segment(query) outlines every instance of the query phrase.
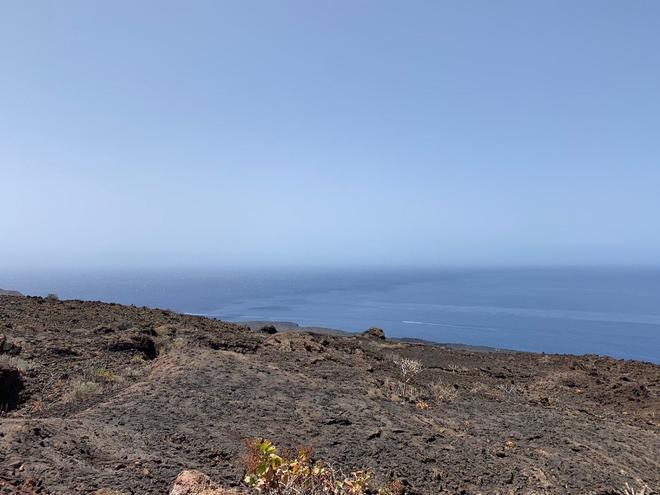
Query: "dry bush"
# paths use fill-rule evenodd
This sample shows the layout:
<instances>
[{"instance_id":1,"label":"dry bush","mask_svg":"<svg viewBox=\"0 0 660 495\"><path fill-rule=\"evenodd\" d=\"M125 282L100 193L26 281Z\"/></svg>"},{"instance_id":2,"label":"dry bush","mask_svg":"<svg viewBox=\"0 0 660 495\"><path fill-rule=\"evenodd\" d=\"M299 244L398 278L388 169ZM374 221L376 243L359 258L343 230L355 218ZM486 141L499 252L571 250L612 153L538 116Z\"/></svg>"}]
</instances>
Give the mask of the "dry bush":
<instances>
[{"instance_id":1,"label":"dry bush","mask_svg":"<svg viewBox=\"0 0 660 495\"><path fill-rule=\"evenodd\" d=\"M423 370L423 366L421 362L417 360L398 356L393 357L394 364L397 365L401 379L403 392L404 397L406 394L406 389L416 378Z\"/></svg>"},{"instance_id":2,"label":"dry bush","mask_svg":"<svg viewBox=\"0 0 660 495\"><path fill-rule=\"evenodd\" d=\"M441 381L433 382L429 387L430 391L434 399L439 402L450 402L454 400L458 397L457 391L453 385L446 384Z\"/></svg>"}]
</instances>

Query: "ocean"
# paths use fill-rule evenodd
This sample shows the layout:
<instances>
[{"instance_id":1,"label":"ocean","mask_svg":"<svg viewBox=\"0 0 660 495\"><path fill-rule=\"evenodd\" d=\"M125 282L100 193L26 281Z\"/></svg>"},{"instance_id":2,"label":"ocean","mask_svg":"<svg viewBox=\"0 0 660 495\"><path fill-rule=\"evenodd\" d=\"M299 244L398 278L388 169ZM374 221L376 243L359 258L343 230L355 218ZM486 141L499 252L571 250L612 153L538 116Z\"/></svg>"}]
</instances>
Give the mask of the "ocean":
<instances>
[{"instance_id":1,"label":"ocean","mask_svg":"<svg viewBox=\"0 0 660 495\"><path fill-rule=\"evenodd\" d=\"M417 338L444 343L455 343L548 353L595 354L660 363L660 268L562 268L353 270L345 269L310 270L149 270L78 272L22 272L0 273L0 287L34 295L57 293L61 299L88 299L165 308L233 321L269 320L294 322L304 326L319 326L359 332L374 325L383 328L388 336Z\"/></svg>"}]
</instances>

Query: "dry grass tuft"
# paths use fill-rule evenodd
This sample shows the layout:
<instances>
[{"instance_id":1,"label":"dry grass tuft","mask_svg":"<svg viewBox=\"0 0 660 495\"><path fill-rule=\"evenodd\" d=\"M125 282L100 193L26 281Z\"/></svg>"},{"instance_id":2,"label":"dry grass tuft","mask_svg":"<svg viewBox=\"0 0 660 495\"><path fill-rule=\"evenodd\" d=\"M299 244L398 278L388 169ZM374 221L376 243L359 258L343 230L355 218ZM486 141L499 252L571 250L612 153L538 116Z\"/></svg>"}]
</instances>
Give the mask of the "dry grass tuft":
<instances>
[{"instance_id":1,"label":"dry grass tuft","mask_svg":"<svg viewBox=\"0 0 660 495\"><path fill-rule=\"evenodd\" d=\"M65 397L65 402L72 402L85 399L86 398L101 393L103 388L101 384L93 381L74 380L71 384L69 391Z\"/></svg>"},{"instance_id":2,"label":"dry grass tuft","mask_svg":"<svg viewBox=\"0 0 660 495\"><path fill-rule=\"evenodd\" d=\"M33 365L26 360L19 357L4 354L0 354L0 364L4 364L11 367L15 368L22 372L25 372L33 369Z\"/></svg>"}]
</instances>

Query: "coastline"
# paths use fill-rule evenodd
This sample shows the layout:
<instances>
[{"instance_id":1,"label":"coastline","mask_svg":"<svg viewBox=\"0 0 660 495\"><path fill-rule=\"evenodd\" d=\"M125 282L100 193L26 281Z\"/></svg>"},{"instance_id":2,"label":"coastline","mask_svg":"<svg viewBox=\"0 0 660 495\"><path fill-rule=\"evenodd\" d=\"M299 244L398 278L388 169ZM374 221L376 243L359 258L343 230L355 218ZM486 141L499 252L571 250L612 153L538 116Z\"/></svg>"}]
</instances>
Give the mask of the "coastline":
<instances>
[{"instance_id":1,"label":"coastline","mask_svg":"<svg viewBox=\"0 0 660 495\"><path fill-rule=\"evenodd\" d=\"M234 321L228 320L232 323L245 326L256 332L265 326L273 326L279 333L295 332L337 336L358 336L364 333L359 331L354 332L333 328L314 326L302 326L295 322L271 320L258 320ZM530 352L511 349L507 349L478 345L455 343L440 342L411 337L391 337L385 334L387 340L393 342L397 342L413 344L418 344L443 348L468 350L476 352L513 353ZM531 352L532 354L543 354L545 353Z\"/></svg>"}]
</instances>

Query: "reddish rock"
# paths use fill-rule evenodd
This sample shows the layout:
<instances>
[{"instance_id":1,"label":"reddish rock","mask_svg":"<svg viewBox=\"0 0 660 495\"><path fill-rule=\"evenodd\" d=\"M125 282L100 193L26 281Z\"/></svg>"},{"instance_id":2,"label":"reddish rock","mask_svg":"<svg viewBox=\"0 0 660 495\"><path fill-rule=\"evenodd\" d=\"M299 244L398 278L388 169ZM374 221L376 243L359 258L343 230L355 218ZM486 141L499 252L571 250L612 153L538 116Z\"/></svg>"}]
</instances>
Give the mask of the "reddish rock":
<instances>
[{"instance_id":1,"label":"reddish rock","mask_svg":"<svg viewBox=\"0 0 660 495\"><path fill-rule=\"evenodd\" d=\"M239 495L242 493L232 489L226 489L214 482L206 475L196 470L187 470L180 473L177 477L173 485L169 495Z\"/></svg>"}]
</instances>

